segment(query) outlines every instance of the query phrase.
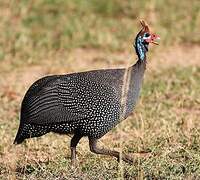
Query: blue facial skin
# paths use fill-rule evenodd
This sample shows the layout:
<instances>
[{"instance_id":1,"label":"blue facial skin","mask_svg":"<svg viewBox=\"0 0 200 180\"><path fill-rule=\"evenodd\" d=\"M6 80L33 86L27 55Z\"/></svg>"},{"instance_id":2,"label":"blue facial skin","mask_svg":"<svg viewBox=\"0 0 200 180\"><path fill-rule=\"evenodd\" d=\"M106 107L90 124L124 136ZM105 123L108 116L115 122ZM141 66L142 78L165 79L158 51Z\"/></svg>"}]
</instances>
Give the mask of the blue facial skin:
<instances>
[{"instance_id":1,"label":"blue facial skin","mask_svg":"<svg viewBox=\"0 0 200 180\"><path fill-rule=\"evenodd\" d=\"M145 60L146 54L146 53L148 50L148 44L150 43L148 43L142 38L146 36L146 32L143 36L139 35L136 37L135 45L134 46L137 54L140 60L143 60L141 61Z\"/></svg>"}]
</instances>

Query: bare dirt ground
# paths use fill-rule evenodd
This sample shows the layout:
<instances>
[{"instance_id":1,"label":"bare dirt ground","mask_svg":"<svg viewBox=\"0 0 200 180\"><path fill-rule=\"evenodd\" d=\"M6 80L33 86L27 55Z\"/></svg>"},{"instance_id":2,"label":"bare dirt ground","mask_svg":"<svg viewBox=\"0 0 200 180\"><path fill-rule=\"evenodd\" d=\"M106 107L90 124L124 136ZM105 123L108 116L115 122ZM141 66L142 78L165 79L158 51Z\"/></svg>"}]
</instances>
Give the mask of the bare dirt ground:
<instances>
[{"instance_id":1,"label":"bare dirt ground","mask_svg":"<svg viewBox=\"0 0 200 180\"><path fill-rule=\"evenodd\" d=\"M72 72L83 71L94 69L107 68L122 68L134 63L136 60L136 56L131 52L121 52L112 54L103 52L93 49L76 49L68 53L61 51L54 55L46 58L40 65L35 65L28 67L17 68L17 69L12 71L9 75L1 76L2 82L1 82L4 87L6 82L10 81L10 85L20 83L19 87L22 86L29 86L37 79L48 74L64 74ZM163 51L162 47L150 47L156 49L153 54L148 57L148 67L147 67L149 71L158 71L172 67L184 67L193 66L200 67L200 46L191 46L193 47L187 46L176 46L168 48ZM1 65L2 69L10 64ZM66 61L67 57L69 59ZM19 90L20 93L20 87Z\"/></svg>"}]
</instances>

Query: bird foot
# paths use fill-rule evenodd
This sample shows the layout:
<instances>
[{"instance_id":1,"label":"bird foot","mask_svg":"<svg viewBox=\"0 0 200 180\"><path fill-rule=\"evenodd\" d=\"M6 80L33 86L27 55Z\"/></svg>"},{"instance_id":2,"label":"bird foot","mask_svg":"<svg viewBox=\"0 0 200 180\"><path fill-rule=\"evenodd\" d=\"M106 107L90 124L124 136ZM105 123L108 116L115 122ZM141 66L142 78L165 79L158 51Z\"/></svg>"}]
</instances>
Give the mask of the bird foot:
<instances>
[{"instance_id":1,"label":"bird foot","mask_svg":"<svg viewBox=\"0 0 200 180\"><path fill-rule=\"evenodd\" d=\"M133 153L135 157L141 157L146 158L152 156L152 153L150 152L137 152Z\"/></svg>"},{"instance_id":2,"label":"bird foot","mask_svg":"<svg viewBox=\"0 0 200 180\"><path fill-rule=\"evenodd\" d=\"M133 162L133 158L127 155L124 155L124 154L116 160L118 160L119 163L121 159L122 160L127 163L129 164L133 164L134 160Z\"/></svg>"},{"instance_id":3,"label":"bird foot","mask_svg":"<svg viewBox=\"0 0 200 180\"><path fill-rule=\"evenodd\" d=\"M78 161L76 159L72 159L71 162L71 167L73 168L77 168L79 165Z\"/></svg>"}]
</instances>

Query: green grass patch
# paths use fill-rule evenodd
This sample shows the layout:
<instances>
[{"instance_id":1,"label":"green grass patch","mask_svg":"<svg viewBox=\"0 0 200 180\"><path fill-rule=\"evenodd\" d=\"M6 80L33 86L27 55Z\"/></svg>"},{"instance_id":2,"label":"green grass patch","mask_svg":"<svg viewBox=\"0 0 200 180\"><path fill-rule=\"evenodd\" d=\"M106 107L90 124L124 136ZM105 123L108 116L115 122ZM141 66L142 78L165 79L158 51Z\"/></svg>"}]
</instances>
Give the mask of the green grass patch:
<instances>
[{"instance_id":1,"label":"green grass patch","mask_svg":"<svg viewBox=\"0 0 200 180\"><path fill-rule=\"evenodd\" d=\"M55 1L51 0L40 0L36 1L12 1L12 3L5 2L1 2L2 11L8 7L9 16L3 16L0 18L1 22L0 37L1 35L0 47L1 45L0 59L4 59L6 54L10 54L13 56L19 55L21 59L25 60L33 56L32 51L36 51L38 56L41 56L42 52L47 51L55 51L59 49L88 48L97 48L115 51L122 51L129 48L129 43L140 29L138 21L140 18L144 19L152 25L154 31L160 35L163 43L167 45L189 43L200 44L199 28L199 18L200 6L197 0L179 2L170 0L164 1L134 1L130 0L126 1L112 0L108 1L104 0L85 1L77 0L72 1L68 0Z\"/></svg>"}]
</instances>

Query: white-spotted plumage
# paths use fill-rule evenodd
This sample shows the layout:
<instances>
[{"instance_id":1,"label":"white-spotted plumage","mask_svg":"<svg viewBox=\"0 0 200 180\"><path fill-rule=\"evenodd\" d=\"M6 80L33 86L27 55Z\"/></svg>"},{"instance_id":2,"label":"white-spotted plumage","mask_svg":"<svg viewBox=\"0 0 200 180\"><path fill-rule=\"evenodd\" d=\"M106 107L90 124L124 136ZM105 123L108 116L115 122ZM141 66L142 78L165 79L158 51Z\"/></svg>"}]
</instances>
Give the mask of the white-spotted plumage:
<instances>
[{"instance_id":1,"label":"white-spotted plumage","mask_svg":"<svg viewBox=\"0 0 200 180\"><path fill-rule=\"evenodd\" d=\"M136 38L135 44L135 48L138 55L139 59L135 65L129 67L130 77L130 82L128 86L126 101L121 104L122 100L122 88L126 69L106 69L62 75L55 75L42 78L35 82L28 90L22 102L20 121L20 126L14 143L21 143L24 139L42 135L51 132L66 134L78 134L81 136L87 136L90 138L94 138L98 139L104 135L121 121L131 114L139 96L140 89L146 65L145 54L147 50L147 44L142 39L139 32ZM123 118L121 115L122 111L125 112Z\"/></svg>"},{"instance_id":2,"label":"white-spotted plumage","mask_svg":"<svg viewBox=\"0 0 200 180\"><path fill-rule=\"evenodd\" d=\"M123 160L129 163L133 163L133 159L121 153L103 148L98 148L97 143L98 139L104 135L121 121L129 116L132 112L136 104L139 94L146 66L146 53L148 49L149 42L155 43L154 41L158 36L151 37L149 31L149 27L144 21L140 21L143 29L137 34L134 44L135 49L138 56L138 61L133 65L125 69L106 69L62 75L55 75L42 78L34 83L27 92L22 102L21 110L20 125L14 143L18 144L24 141L24 139L41 136L49 132L53 132L63 134L74 134L70 142L71 156L72 163L74 164L76 157L76 147L82 137L86 135L89 139L89 146L91 151L98 154L110 155Z\"/></svg>"},{"instance_id":3,"label":"white-spotted plumage","mask_svg":"<svg viewBox=\"0 0 200 180\"><path fill-rule=\"evenodd\" d=\"M28 90L23 100L21 110L21 118L19 131L17 136L20 142L27 138L38 136L51 132L66 134L73 133L78 133L84 136L95 138L100 138L121 121L120 117L121 109L121 99L123 80L125 69L109 69L105 70L96 70L87 72L75 73L66 75L54 76L47 76L35 82ZM126 117L130 114L134 106L139 95L140 84L145 67L145 63L141 66L139 60L139 62L131 67L131 80L126 103Z\"/></svg>"}]
</instances>

